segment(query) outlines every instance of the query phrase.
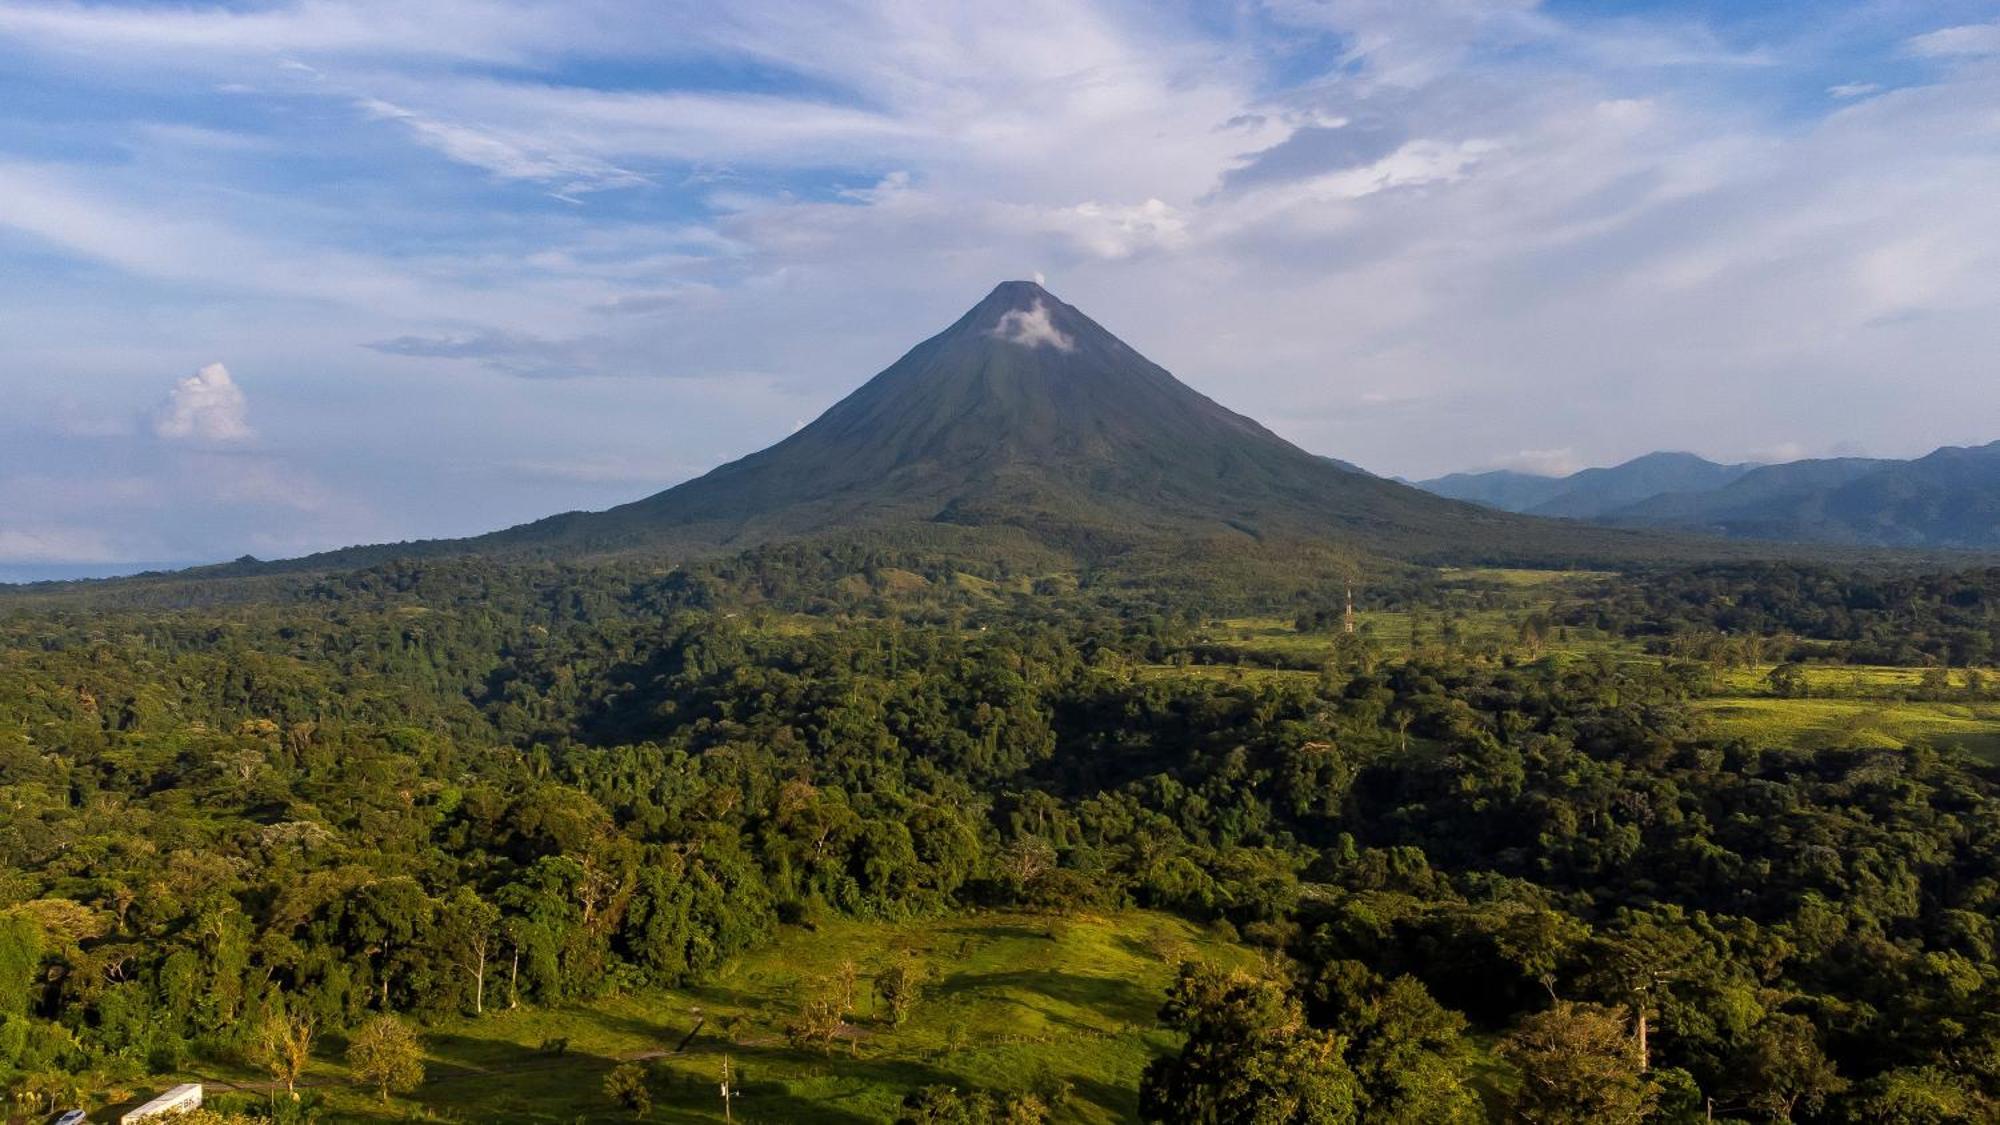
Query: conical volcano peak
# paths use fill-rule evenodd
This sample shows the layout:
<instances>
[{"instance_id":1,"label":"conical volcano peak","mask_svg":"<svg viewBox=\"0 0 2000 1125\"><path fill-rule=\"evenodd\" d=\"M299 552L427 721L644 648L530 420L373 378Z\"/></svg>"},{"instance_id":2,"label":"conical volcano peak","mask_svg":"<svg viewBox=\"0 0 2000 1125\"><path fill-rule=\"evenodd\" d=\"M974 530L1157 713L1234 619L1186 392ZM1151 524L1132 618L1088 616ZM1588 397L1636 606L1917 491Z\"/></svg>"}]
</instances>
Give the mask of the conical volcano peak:
<instances>
[{"instance_id":1,"label":"conical volcano peak","mask_svg":"<svg viewBox=\"0 0 2000 1125\"><path fill-rule=\"evenodd\" d=\"M1001 283L968 314L967 323L975 333L1031 349L1047 347L1060 351L1072 351L1075 345L1074 326L1060 323L1075 316L1074 311L1034 281L1016 280Z\"/></svg>"},{"instance_id":2,"label":"conical volcano peak","mask_svg":"<svg viewBox=\"0 0 2000 1125\"><path fill-rule=\"evenodd\" d=\"M1345 468L1303 450L1189 387L1035 280L1001 282L966 313L777 444L650 497L597 514L572 513L468 542L471 549L606 551L663 546L722 549L863 529L994 526L1068 549L1117 552L1159 536L1269 536L1441 549L1510 520ZM1542 534L1537 525L1523 525L1522 536Z\"/></svg>"},{"instance_id":3,"label":"conical volcano peak","mask_svg":"<svg viewBox=\"0 0 2000 1125\"><path fill-rule=\"evenodd\" d=\"M994 306L1008 309L1026 309L1039 302L1055 301L1054 297L1036 280L1010 280L999 283L980 304L980 308Z\"/></svg>"},{"instance_id":4,"label":"conical volcano peak","mask_svg":"<svg viewBox=\"0 0 2000 1125\"><path fill-rule=\"evenodd\" d=\"M1058 351L1069 352L1075 349L1075 338L1057 325L1049 302L1038 299L1026 308L1011 308L999 317L989 334L1005 342L1028 348L1050 347Z\"/></svg>"}]
</instances>

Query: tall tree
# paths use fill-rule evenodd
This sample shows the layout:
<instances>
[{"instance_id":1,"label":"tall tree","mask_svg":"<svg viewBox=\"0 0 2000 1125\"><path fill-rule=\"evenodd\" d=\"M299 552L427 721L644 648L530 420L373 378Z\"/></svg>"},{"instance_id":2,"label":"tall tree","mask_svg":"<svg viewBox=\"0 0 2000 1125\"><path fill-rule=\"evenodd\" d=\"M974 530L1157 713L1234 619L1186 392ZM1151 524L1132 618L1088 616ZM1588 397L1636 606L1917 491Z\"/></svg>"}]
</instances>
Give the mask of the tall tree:
<instances>
[{"instance_id":1,"label":"tall tree","mask_svg":"<svg viewBox=\"0 0 2000 1125\"><path fill-rule=\"evenodd\" d=\"M1522 1079L1511 1108L1520 1120L1538 1125L1618 1125L1643 1121L1652 1108L1658 1094L1642 1071L1636 1044L1616 1008L1558 1000L1550 1009L1525 1017L1500 1043L1499 1053L1519 1071Z\"/></svg>"},{"instance_id":2,"label":"tall tree","mask_svg":"<svg viewBox=\"0 0 2000 1125\"><path fill-rule=\"evenodd\" d=\"M1148 1121L1208 1125L1339 1125L1358 1120L1359 1083L1342 1056L1343 1041L1338 1035L1308 1026L1299 1002L1275 982L1206 965L1184 964L1161 1012L1162 1021L1187 1037L1179 1054L1149 1063L1141 1080L1141 1113Z\"/></svg>"},{"instance_id":3,"label":"tall tree","mask_svg":"<svg viewBox=\"0 0 2000 1125\"><path fill-rule=\"evenodd\" d=\"M290 1009L281 997L270 1004L258 1026L254 1043L254 1052L275 1081L283 1084L289 1094L296 1094L297 1082L309 1063L315 1034L314 1021L307 1012Z\"/></svg>"}]
</instances>

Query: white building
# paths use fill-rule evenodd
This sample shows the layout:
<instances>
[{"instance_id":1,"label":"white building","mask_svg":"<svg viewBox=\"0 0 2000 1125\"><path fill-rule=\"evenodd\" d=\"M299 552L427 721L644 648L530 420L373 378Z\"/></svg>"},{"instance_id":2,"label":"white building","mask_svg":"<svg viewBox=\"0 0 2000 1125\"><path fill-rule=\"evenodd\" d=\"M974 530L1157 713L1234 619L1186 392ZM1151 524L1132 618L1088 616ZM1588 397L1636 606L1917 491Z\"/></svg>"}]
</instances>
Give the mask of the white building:
<instances>
[{"instance_id":1,"label":"white building","mask_svg":"<svg viewBox=\"0 0 2000 1125\"><path fill-rule=\"evenodd\" d=\"M119 1125L127 1125L164 1118L200 1107L203 1103L203 1086L197 1082L177 1086L121 1116Z\"/></svg>"}]
</instances>

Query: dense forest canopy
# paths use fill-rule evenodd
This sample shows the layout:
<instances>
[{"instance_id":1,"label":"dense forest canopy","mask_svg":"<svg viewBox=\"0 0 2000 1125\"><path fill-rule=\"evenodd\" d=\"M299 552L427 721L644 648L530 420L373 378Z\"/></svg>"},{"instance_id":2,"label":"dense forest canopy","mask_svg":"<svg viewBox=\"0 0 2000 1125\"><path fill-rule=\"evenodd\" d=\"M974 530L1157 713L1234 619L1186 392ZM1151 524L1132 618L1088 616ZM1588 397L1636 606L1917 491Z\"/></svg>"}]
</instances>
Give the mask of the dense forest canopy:
<instances>
[{"instance_id":1,"label":"dense forest canopy","mask_svg":"<svg viewBox=\"0 0 2000 1125\"><path fill-rule=\"evenodd\" d=\"M1192 675L1221 658L1201 629L1225 605L1081 575L786 548L684 569L436 560L298 580L241 603L172 608L21 598L0 611L0 1071L23 1098L53 1099L209 1059L262 1058L274 1018L307 1017L327 1042L494 1008L550 1004L701 979L784 927L831 916L902 918L991 905L1061 912L1143 905L1223 926L1269 954L1260 973L1189 964L1161 1002L1186 1046L1147 1070L1141 1104L1158 1121L1641 1120L1975 1121L2000 1111L2000 774L1964 753L1929 748L1801 750L1717 736L1690 706L1730 644L1762 637L1768 659L1985 665L2000 648L2000 571L1852 573L1806 566L1707 566L1581 586L1520 621L1516 644L1456 640L1454 615L1511 605L1506 587L1412 569L1363 583L1363 611L1400 608L1432 624L1404 654L1342 624L1339 586L1285 600L1301 630L1332 633L1328 660L1230 655L1286 675ZM913 1090L912 1120L997 1120L1029 1102ZM1543 655L1537 639L1568 628L1632 638L1650 659Z\"/></svg>"}]
</instances>

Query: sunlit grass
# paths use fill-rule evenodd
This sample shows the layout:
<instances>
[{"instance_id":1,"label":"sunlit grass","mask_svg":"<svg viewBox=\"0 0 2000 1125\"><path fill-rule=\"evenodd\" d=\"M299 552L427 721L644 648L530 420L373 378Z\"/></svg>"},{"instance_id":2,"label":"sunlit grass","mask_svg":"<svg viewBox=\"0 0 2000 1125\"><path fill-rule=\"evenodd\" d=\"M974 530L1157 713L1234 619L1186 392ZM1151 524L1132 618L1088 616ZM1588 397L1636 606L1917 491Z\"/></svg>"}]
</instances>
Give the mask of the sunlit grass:
<instances>
[{"instance_id":1,"label":"sunlit grass","mask_svg":"<svg viewBox=\"0 0 2000 1125\"><path fill-rule=\"evenodd\" d=\"M331 1121L398 1121L417 1106L442 1119L472 1122L553 1122L633 1120L602 1093L603 1076L620 1061L653 1053L655 1109L644 1121L722 1121L717 1079L725 1056L738 1074L737 1122L869 1122L891 1120L907 1092L932 1083L1020 1091L1033 1084L1065 1086L1073 1093L1057 1119L1081 1123L1133 1120L1140 1070L1174 1043L1154 1019L1176 962L1191 957L1247 966L1255 955L1174 917L1137 911L1066 919L1011 913L980 913L908 923L827 922L814 931L788 927L774 943L733 961L713 982L695 989L655 992L552 1010L499 1011L426 1029L431 1081L385 1108L368 1092L338 1087L325 1091ZM835 975L842 960L856 963L860 979L850 1032L827 1053L791 1047L783 1032L803 987ZM932 974L925 997L901 1027L893 1027L874 1009L869 981L892 958L917 956ZM552 1039L567 1039L569 1050L559 1055L540 1049ZM699 1019L703 1028L683 1052L674 1051Z\"/></svg>"},{"instance_id":2,"label":"sunlit grass","mask_svg":"<svg viewBox=\"0 0 2000 1125\"><path fill-rule=\"evenodd\" d=\"M1959 748L2000 763L2000 703L1959 704L1868 699L1723 697L1696 702L1695 708L1709 719L1717 733L1763 745L1799 747L1900 748L1923 740L1938 746Z\"/></svg>"}]
</instances>

